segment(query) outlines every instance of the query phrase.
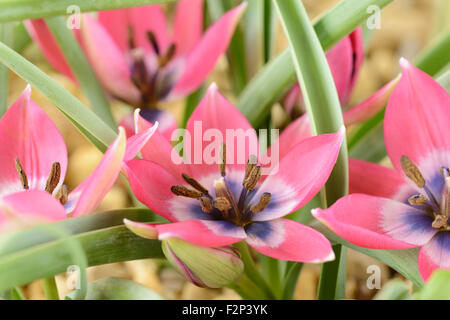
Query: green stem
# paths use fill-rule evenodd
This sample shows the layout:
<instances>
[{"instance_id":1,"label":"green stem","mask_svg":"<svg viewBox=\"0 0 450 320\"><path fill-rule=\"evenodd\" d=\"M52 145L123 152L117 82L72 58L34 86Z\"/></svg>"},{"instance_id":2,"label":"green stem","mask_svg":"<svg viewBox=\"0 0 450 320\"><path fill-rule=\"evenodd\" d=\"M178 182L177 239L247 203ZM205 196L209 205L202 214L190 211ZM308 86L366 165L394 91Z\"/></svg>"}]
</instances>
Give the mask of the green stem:
<instances>
[{"instance_id":1,"label":"green stem","mask_svg":"<svg viewBox=\"0 0 450 320\"><path fill-rule=\"evenodd\" d=\"M15 287L11 289L11 299L14 300L26 300L26 298L23 293L20 287Z\"/></svg>"},{"instance_id":2,"label":"green stem","mask_svg":"<svg viewBox=\"0 0 450 320\"><path fill-rule=\"evenodd\" d=\"M322 270L319 284L318 295L319 300L345 299L346 268L346 247L339 244L332 246L336 257L334 261L328 262L322 265Z\"/></svg>"},{"instance_id":3,"label":"green stem","mask_svg":"<svg viewBox=\"0 0 450 320\"><path fill-rule=\"evenodd\" d=\"M55 279L54 277L48 277L50 278L43 279L41 280L44 290L45 296L47 299L48 300L59 300L59 295Z\"/></svg>"},{"instance_id":4,"label":"green stem","mask_svg":"<svg viewBox=\"0 0 450 320\"><path fill-rule=\"evenodd\" d=\"M78 43L74 36L73 32L66 26L66 22L64 17L55 17L46 19L46 22L62 51L76 78L80 84L82 89L89 101L94 112L107 124L114 130L116 130L116 123L114 119L108 102L104 93L103 89Z\"/></svg>"},{"instance_id":5,"label":"green stem","mask_svg":"<svg viewBox=\"0 0 450 320\"><path fill-rule=\"evenodd\" d=\"M281 264L285 262L265 256L263 256L261 260L261 264L263 265L263 270L267 280L268 285L271 289L274 294L276 299L282 299L283 290L281 276L282 272L281 271Z\"/></svg>"},{"instance_id":6,"label":"green stem","mask_svg":"<svg viewBox=\"0 0 450 320\"><path fill-rule=\"evenodd\" d=\"M299 276L303 266L303 263L293 262L289 262L287 268L287 269L286 275L283 282L283 292L282 299L284 300L289 299L289 300L293 299L293 296L295 292L295 288L296 288Z\"/></svg>"},{"instance_id":7,"label":"green stem","mask_svg":"<svg viewBox=\"0 0 450 320\"><path fill-rule=\"evenodd\" d=\"M0 65L0 118L6 111L8 106L9 84L9 71L7 67ZM0 41L1 41L8 45L11 45L13 40L12 37L13 31L13 27L11 23L2 23L0 26Z\"/></svg>"},{"instance_id":8,"label":"green stem","mask_svg":"<svg viewBox=\"0 0 450 320\"><path fill-rule=\"evenodd\" d=\"M44 18L54 16L65 15L72 12L67 12L68 8L74 5L78 7L81 12L101 11L106 10L125 8L148 5L158 3L167 3L175 0L94 0L96 1L88 0L20 0L0 0L0 22L22 20L38 18Z\"/></svg>"}]
</instances>

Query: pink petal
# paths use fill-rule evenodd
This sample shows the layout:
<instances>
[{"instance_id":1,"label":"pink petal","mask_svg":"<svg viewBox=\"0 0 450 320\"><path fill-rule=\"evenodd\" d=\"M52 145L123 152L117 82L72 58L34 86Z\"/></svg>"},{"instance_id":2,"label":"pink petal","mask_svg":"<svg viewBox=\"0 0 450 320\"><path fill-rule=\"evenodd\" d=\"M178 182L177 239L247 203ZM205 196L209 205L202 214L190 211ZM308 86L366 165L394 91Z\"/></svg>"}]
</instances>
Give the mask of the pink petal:
<instances>
[{"instance_id":1,"label":"pink petal","mask_svg":"<svg viewBox=\"0 0 450 320\"><path fill-rule=\"evenodd\" d=\"M425 282L427 281L433 272L437 269L443 269L450 270L450 233L447 231L437 233L425 246L423 246L419 252L418 259L418 265L420 273Z\"/></svg>"},{"instance_id":2,"label":"pink petal","mask_svg":"<svg viewBox=\"0 0 450 320\"><path fill-rule=\"evenodd\" d=\"M406 183L402 176L395 170L377 164L351 158L349 160L349 193L359 193L388 198L393 198Z\"/></svg>"},{"instance_id":3,"label":"pink petal","mask_svg":"<svg viewBox=\"0 0 450 320\"><path fill-rule=\"evenodd\" d=\"M412 65L406 59L401 59L400 63L403 70L402 78L394 90L387 106L385 118L385 132L386 148L389 156L397 170L401 171L400 157L406 154L414 162L418 164L435 150L450 150L450 128L448 124L450 117L450 95L431 77Z\"/></svg>"},{"instance_id":4,"label":"pink petal","mask_svg":"<svg viewBox=\"0 0 450 320\"><path fill-rule=\"evenodd\" d=\"M119 128L119 134L115 141L110 145L96 169L78 186L69 194L69 200L66 207L67 212L73 217L90 214L101 202L115 182L121 170L126 148L126 138L123 128Z\"/></svg>"},{"instance_id":5,"label":"pink petal","mask_svg":"<svg viewBox=\"0 0 450 320\"><path fill-rule=\"evenodd\" d=\"M146 109L140 111L140 116L147 121L151 123L159 122L158 131L169 141L171 141L171 137L174 130L178 128L177 122L175 118L169 111L156 109Z\"/></svg>"},{"instance_id":6,"label":"pink petal","mask_svg":"<svg viewBox=\"0 0 450 320\"><path fill-rule=\"evenodd\" d=\"M259 199L260 195L265 192L271 193L272 197L269 206L263 211L255 215L253 219L256 221L265 221L270 220L284 216L296 210L305 204L323 187L329 176L335 164L345 133L344 128L337 133L321 135L309 138L298 144L286 155L280 161L279 168L274 168L259 188L253 199Z\"/></svg>"},{"instance_id":7,"label":"pink petal","mask_svg":"<svg viewBox=\"0 0 450 320\"><path fill-rule=\"evenodd\" d=\"M135 158L136 156L141 150L149 140L156 131L158 127L158 122L156 122L153 126L137 134L133 135L129 138L127 139L126 146L126 150L125 155L123 160L124 162L129 161Z\"/></svg>"},{"instance_id":8,"label":"pink petal","mask_svg":"<svg viewBox=\"0 0 450 320\"><path fill-rule=\"evenodd\" d=\"M26 20L24 23L28 31L34 42L38 45L46 59L49 61L56 70L70 78L71 80L75 81L75 78L68 64L65 59L64 55L48 27L43 19L38 19L34 20Z\"/></svg>"},{"instance_id":9,"label":"pink petal","mask_svg":"<svg viewBox=\"0 0 450 320\"><path fill-rule=\"evenodd\" d=\"M129 15L127 9L120 9L116 10L112 10L102 11L98 12L98 20L107 31L114 40L116 44L121 50L124 53L130 49L128 43L129 42L128 35Z\"/></svg>"},{"instance_id":10,"label":"pink petal","mask_svg":"<svg viewBox=\"0 0 450 320\"><path fill-rule=\"evenodd\" d=\"M355 124L364 122L372 117L382 110L387 103L390 96L395 87L400 79L400 77L398 77L384 86L373 95L369 98L358 105L353 107L347 111L343 113L345 125L348 126Z\"/></svg>"},{"instance_id":11,"label":"pink petal","mask_svg":"<svg viewBox=\"0 0 450 320\"><path fill-rule=\"evenodd\" d=\"M245 165L250 154L258 155L258 140L256 133L247 120L236 107L235 107L218 92L217 86L213 83L208 90L205 97L202 100L191 116L186 127L191 139L185 138L184 145L184 153L191 166L192 172L196 173L196 178L211 173L219 173L218 167L219 155L209 151L215 148L219 154L222 143L226 143L226 147L227 159L226 157L227 168L242 169ZM207 133L211 133L211 137L207 138Z\"/></svg>"},{"instance_id":12,"label":"pink petal","mask_svg":"<svg viewBox=\"0 0 450 320\"><path fill-rule=\"evenodd\" d=\"M175 13L174 28L174 42L176 45L177 51L177 55L184 55L190 52L192 48L196 45L201 37L203 25L203 0L179 0Z\"/></svg>"},{"instance_id":13,"label":"pink petal","mask_svg":"<svg viewBox=\"0 0 450 320\"><path fill-rule=\"evenodd\" d=\"M12 194L0 198L0 217L3 217L0 223L0 229L3 231L9 231L26 227L30 227L37 224L58 221L66 218L66 213L63 206L47 192L35 190L29 190Z\"/></svg>"},{"instance_id":14,"label":"pink petal","mask_svg":"<svg viewBox=\"0 0 450 320\"><path fill-rule=\"evenodd\" d=\"M276 220L261 222L254 222L245 229L248 235L246 242L255 249L263 254L277 259L312 263L329 261L334 259L334 254L330 243L325 236L313 229L300 223L286 219L276 219Z\"/></svg>"},{"instance_id":15,"label":"pink petal","mask_svg":"<svg viewBox=\"0 0 450 320\"><path fill-rule=\"evenodd\" d=\"M297 82L288 92L283 98L282 100L282 104L283 106L286 110L289 115L291 115L298 100L299 99L301 94L300 90L300 86Z\"/></svg>"},{"instance_id":16,"label":"pink petal","mask_svg":"<svg viewBox=\"0 0 450 320\"><path fill-rule=\"evenodd\" d=\"M133 84L130 79L130 72L128 66L122 53L108 32L100 23L89 15L85 14L82 21L81 36L83 46L87 56L97 76L104 87L107 91L116 96L127 101L137 104L140 102L140 94L138 90Z\"/></svg>"},{"instance_id":17,"label":"pink petal","mask_svg":"<svg viewBox=\"0 0 450 320\"><path fill-rule=\"evenodd\" d=\"M158 235L158 239L161 240L172 238L179 238L197 245L211 247L217 247L227 245L238 242L246 238L246 234L242 227L237 226L231 222L223 221L211 221L189 220L181 222L165 224L148 224L145 226L149 229L156 229ZM141 234L145 235L146 233L151 235L152 230L144 231L144 224L136 225L136 223L132 224L126 222L126 224L133 232L137 231Z\"/></svg>"},{"instance_id":18,"label":"pink petal","mask_svg":"<svg viewBox=\"0 0 450 320\"><path fill-rule=\"evenodd\" d=\"M243 3L225 14L208 29L201 39L198 44L189 55L186 60L185 68L180 78L176 84L172 94L175 96L180 96L185 95L197 89L212 70L220 56L226 51L235 29L248 3Z\"/></svg>"},{"instance_id":19,"label":"pink petal","mask_svg":"<svg viewBox=\"0 0 450 320\"><path fill-rule=\"evenodd\" d=\"M27 176L30 189L37 189L44 190L53 162L59 162L61 169L61 178L60 185L63 181L65 176L67 165L67 151L66 146L62 137L52 120L31 100L31 88L28 86L4 115L0 121L0 195L9 193L23 189L17 172L15 168L15 163L14 159L18 158Z\"/></svg>"},{"instance_id":20,"label":"pink petal","mask_svg":"<svg viewBox=\"0 0 450 320\"><path fill-rule=\"evenodd\" d=\"M348 103L348 99L350 99L352 93L356 83L364 58L365 54L364 45L364 41L362 27L359 27L353 31L349 36L352 46L353 70L350 82L348 87L347 96L342 98L344 99L342 104L345 105Z\"/></svg>"},{"instance_id":21,"label":"pink petal","mask_svg":"<svg viewBox=\"0 0 450 320\"><path fill-rule=\"evenodd\" d=\"M324 210L320 209L316 209L312 211L313 215L337 234L348 241L358 246L376 249L403 249L410 248L421 245L429 241L436 231L431 226L432 221L425 212L408 205L389 199L359 194L353 194L340 199L328 209Z\"/></svg>"}]
</instances>

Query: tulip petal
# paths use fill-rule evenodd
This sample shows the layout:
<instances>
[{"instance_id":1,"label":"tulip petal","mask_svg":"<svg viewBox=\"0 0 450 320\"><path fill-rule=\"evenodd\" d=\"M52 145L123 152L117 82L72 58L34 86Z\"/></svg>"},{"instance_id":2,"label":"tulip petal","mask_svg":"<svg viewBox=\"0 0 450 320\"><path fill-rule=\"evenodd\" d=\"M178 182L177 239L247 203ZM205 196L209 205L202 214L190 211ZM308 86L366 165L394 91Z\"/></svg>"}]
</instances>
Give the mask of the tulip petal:
<instances>
[{"instance_id":1,"label":"tulip petal","mask_svg":"<svg viewBox=\"0 0 450 320\"><path fill-rule=\"evenodd\" d=\"M239 110L235 107L219 93L217 87L214 83L208 90L205 97L202 100L191 116L187 124L184 142L184 152L186 159L191 165L192 172L196 173L196 179L211 173L219 173L218 167L220 150L222 143L226 143L226 158L227 168L240 170L244 167L250 154L258 155L258 139L255 131ZM213 148L218 152L209 152ZM210 134L209 140L206 136Z\"/></svg>"},{"instance_id":2,"label":"tulip petal","mask_svg":"<svg viewBox=\"0 0 450 320\"><path fill-rule=\"evenodd\" d=\"M419 252L418 259L418 265L420 273L423 279L427 281L433 272L437 269L450 269L450 232L445 231L437 233L425 246L423 246Z\"/></svg>"},{"instance_id":3,"label":"tulip petal","mask_svg":"<svg viewBox=\"0 0 450 320\"><path fill-rule=\"evenodd\" d=\"M173 38L177 49L177 55L184 55L190 52L192 49L198 42L201 37L203 25L203 0L180 0L177 4L174 23L174 34Z\"/></svg>"},{"instance_id":4,"label":"tulip petal","mask_svg":"<svg viewBox=\"0 0 450 320\"><path fill-rule=\"evenodd\" d=\"M44 190L53 162L60 162L61 174L60 186L62 183L66 174L67 162L67 151L66 146L62 137L52 120L31 100L31 88L28 86L0 120L0 195L4 195L16 191L23 190L15 165L14 159L18 158L27 176L29 188Z\"/></svg>"},{"instance_id":5,"label":"tulip petal","mask_svg":"<svg viewBox=\"0 0 450 320\"><path fill-rule=\"evenodd\" d=\"M403 178L396 170L373 163L351 158L349 160L349 193L359 193L388 198L392 198L407 184Z\"/></svg>"},{"instance_id":6,"label":"tulip petal","mask_svg":"<svg viewBox=\"0 0 450 320\"><path fill-rule=\"evenodd\" d=\"M82 22L81 35L82 43L88 58L97 76L105 89L115 96L135 104L140 103L140 94L138 90L133 84L130 79L130 70L120 49L111 37L107 30L95 19L87 14L84 14Z\"/></svg>"},{"instance_id":7,"label":"tulip petal","mask_svg":"<svg viewBox=\"0 0 450 320\"><path fill-rule=\"evenodd\" d=\"M69 194L69 198L67 203L65 206L67 211L73 217L90 214L100 203L114 184L121 170L126 148L126 140L125 133L123 128L119 128L119 134L115 141L110 145L96 169L78 186Z\"/></svg>"},{"instance_id":8,"label":"tulip petal","mask_svg":"<svg viewBox=\"0 0 450 320\"><path fill-rule=\"evenodd\" d=\"M129 50L129 36L127 28L129 24L129 14L127 9L120 9L116 10L112 10L102 11L98 12L98 20L107 31L114 40L116 44L121 50L124 53Z\"/></svg>"},{"instance_id":9,"label":"tulip petal","mask_svg":"<svg viewBox=\"0 0 450 320\"><path fill-rule=\"evenodd\" d=\"M321 135L309 138L298 144L285 156L280 161L279 168L274 168L272 172L269 174L253 197L253 201L257 201L262 194L266 192L271 193L271 201L265 210L255 215L253 219L256 221L265 221L270 220L284 216L296 210L308 202L323 186L327 180L335 164L344 135L345 130L343 127L338 133Z\"/></svg>"},{"instance_id":10,"label":"tulip petal","mask_svg":"<svg viewBox=\"0 0 450 320\"><path fill-rule=\"evenodd\" d=\"M124 162L129 161L135 158L136 156L156 131L158 127L158 122L156 122L153 126L139 133L132 136L128 139L127 138L126 146L126 150L125 155L123 160Z\"/></svg>"},{"instance_id":11,"label":"tulip petal","mask_svg":"<svg viewBox=\"0 0 450 320\"><path fill-rule=\"evenodd\" d=\"M334 254L330 243L325 236L312 228L291 220L285 219L276 219L276 220L261 222L254 222L247 227L246 231L248 235L247 243L255 249L263 254L277 259L312 263L329 261L334 259Z\"/></svg>"},{"instance_id":12,"label":"tulip petal","mask_svg":"<svg viewBox=\"0 0 450 320\"><path fill-rule=\"evenodd\" d=\"M386 109L385 122L385 130L386 149L391 160L397 170L402 171L400 160L401 156L407 155L414 163L418 164L429 155L437 150L450 150L450 127L447 122L450 117L450 95L430 76L413 66L405 59L399 60L403 70L401 79L392 94Z\"/></svg>"},{"instance_id":13,"label":"tulip petal","mask_svg":"<svg viewBox=\"0 0 450 320\"><path fill-rule=\"evenodd\" d=\"M377 249L404 249L422 245L428 242L437 231L431 227L432 219L423 211L396 201L384 198L376 197L360 194L353 194L340 199L328 209L324 210L320 209L316 209L312 211L313 215L337 234L350 242L362 247Z\"/></svg>"},{"instance_id":14,"label":"tulip petal","mask_svg":"<svg viewBox=\"0 0 450 320\"><path fill-rule=\"evenodd\" d=\"M158 131L169 141L171 141L172 132L178 128L178 126L175 117L169 112L165 110L153 109L140 110L140 116L146 120L151 123L159 123Z\"/></svg>"},{"instance_id":15,"label":"tulip petal","mask_svg":"<svg viewBox=\"0 0 450 320\"><path fill-rule=\"evenodd\" d=\"M149 224L140 222L135 222L127 219L123 219L124 223L127 228L134 233L139 236L144 238L153 240L158 239L158 232L154 225Z\"/></svg>"},{"instance_id":16,"label":"tulip petal","mask_svg":"<svg viewBox=\"0 0 450 320\"><path fill-rule=\"evenodd\" d=\"M63 53L60 48L53 36L50 30L43 19L37 19L33 20L28 20L24 22L25 25L30 35L34 42L38 45L42 52L45 57L56 70L70 78L71 80L75 81L75 78L65 58Z\"/></svg>"},{"instance_id":17,"label":"tulip petal","mask_svg":"<svg viewBox=\"0 0 450 320\"><path fill-rule=\"evenodd\" d=\"M220 56L226 51L235 29L248 3L244 3L226 13L207 30L199 42L186 59L185 68L174 88L172 93L175 97L185 95L197 89L212 70Z\"/></svg>"}]
</instances>

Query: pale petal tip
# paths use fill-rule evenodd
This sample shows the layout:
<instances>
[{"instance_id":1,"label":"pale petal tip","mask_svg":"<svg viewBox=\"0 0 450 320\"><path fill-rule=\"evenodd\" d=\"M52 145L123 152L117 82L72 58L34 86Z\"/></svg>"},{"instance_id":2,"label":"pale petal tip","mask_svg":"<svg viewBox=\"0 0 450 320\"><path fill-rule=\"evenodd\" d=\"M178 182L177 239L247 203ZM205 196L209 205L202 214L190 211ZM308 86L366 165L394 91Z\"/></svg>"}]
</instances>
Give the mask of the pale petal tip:
<instances>
[{"instance_id":1,"label":"pale petal tip","mask_svg":"<svg viewBox=\"0 0 450 320\"><path fill-rule=\"evenodd\" d=\"M208 88L208 93L209 91L214 92L218 91L218 86L215 81L214 83L213 81L213 84L212 82Z\"/></svg>"},{"instance_id":2,"label":"pale petal tip","mask_svg":"<svg viewBox=\"0 0 450 320\"><path fill-rule=\"evenodd\" d=\"M399 59L399 63L402 68L402 69L406 69L411 67L411 64L406 58L402 57Z\"/></svg>"},{"instance_id":3,"label":"pale petal tip","mask_svg":"<svg viewBox=\"0 0 450 320\"><path fill-rule=\"evenodd\" d=\"M158 232L155 228L150 225L144 225L143 223L137 222L132 221L125 218L126 219L123 219L124 224L130 231L139 236L147 239L151 239L155 240L158 239Z\"/></svg>"},{"instance_id":4,"label":"pale petal tip","mask_svg":"<svg viewBox=\"0 0 450 320\"><path fill-rule=\"evenodd\" d=\"M136 108L138 109L135 109L134 114L134 124L135 134L138 134L139 132L139 121L140 113L141 109L140 108Z\"/></svg>"}]
</instances>

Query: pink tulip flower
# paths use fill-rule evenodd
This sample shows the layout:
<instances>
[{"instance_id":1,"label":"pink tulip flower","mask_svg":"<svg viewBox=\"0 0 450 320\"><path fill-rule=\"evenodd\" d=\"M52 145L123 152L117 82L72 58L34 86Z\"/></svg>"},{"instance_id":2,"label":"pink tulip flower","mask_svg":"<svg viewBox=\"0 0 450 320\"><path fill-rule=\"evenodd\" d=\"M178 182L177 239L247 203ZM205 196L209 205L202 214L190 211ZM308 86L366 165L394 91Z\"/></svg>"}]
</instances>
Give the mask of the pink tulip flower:
<instances>
[{"instance_id":1,"label":"pink tulip flower","mask_svg":"<svg viewBox=\"0 0 450 320\"><path fill-rule=\"evenodd\" d=\"M56 217L64 218L68 216L74 217L89 214L96 208L114 183L123 166L124 161L132 160L140 149L149 139L158 126L151 128L126 140L124 130L119 127L119 135L109 147L98 166L79 186L69 193L67 187L63 184L67 167L67 150L63 138L52 121L31 99L31 89L29 85L0 120L0 204L0 224L8 222L8 217L17 217L17 214L6 214L13 212L22 212L36 216L41 216L44 221L46 216L52 219ZM55 211L55 203L61 208ZM42 196L46 194L50 197ZM48 199L53 197L53 201Z\"/></svg>"},{"instance_id":2,"label":"pink tulip flower","mask_svg":"<svg viewBox=\"0 0 450 320\"><path fill-rule=\"evenodd\" d=\"M384 130L387 153L393 164L395 169L388 168L358 160L350 160L350 187L352 194L339 200L327 210L315 209L313 214L341 237L359 246L377 249L401 249L420 247L418 258L418 268L425 282L435 269L450 269L450 226L449 222L450 182L450 135L448 122L450 118L450 96L433 78L413 66L406 59L401 59L400 63L403 70L402 76L391 96L386 110Z\"/></svg>"},{"instance_id":3,"label":"pink tulip flower","mask_svg":"<svg viewBox=\"0 0 450 320\"><path fill-rule=\"evenodd\" d=\"M87 14L83 15L79 37L83 48L97 76L104 87L112 96L142 109L142 116L152 122L158 121L161 125L161 129L165 129L169 138L172 131L177 127L173 116L155 108L158 102L185 96L199 88L214 67L218 59L226 50L239 20L246 7L244 3L226 13L207 30L203 34L203 0L183 0L178 2L174 15L173 28L169 24L161 5L151 5L126 9L99 12L98 20ZM27 27L32 37L41 48L44 54L57 70L74 79L72 73L57 44L43 20L27 20ZM133 128L126 128L128 134ZM126 119L122 124L127 125Z\"/></svg>"},{"instance_id":4,"label":"pink tulip flower","mask_svg":"<svg viewBox=\"0 0 450 320\"><path fill-rule=\"evenodd\" d=\"M126 166L131 187L137 198L151 209L171 222L167 224L148 224L124 220L129 229L142 237L161 240L176 237L200 246L215 247L223 246L244 240L257 251L277 259L308 262L321 262L335 259L329 242L323 235L309 227L282 217L298 209L308 202L325 184L335 164L344 135L344 128L336 133L310 137L293 146L288 143L297 138L284 133L267 153L273 154L278 147L280 156L277 169L264 176L256 154L251 153L251 141L258 141L256 133L243 115L219 93L213 84L188 121L187 132L195 135L193 140L185 138L183 152L194 156L207 154L211 145L195 145L199 138L195 133L200 123L205 132L210 129L226 138L214 142L222 146L214 163L195 162L191 164L181 161L177 151L173 152L172 145L158 131L142 150L143 159L129 161ZM229 131L246 134L244 148L236 148L242 136L238 134L229 140ZM145 122L141 119L136 123L145 129ZM243 155L245 159L243 163L237 160Z\"/></svg>"}]
</instances>

